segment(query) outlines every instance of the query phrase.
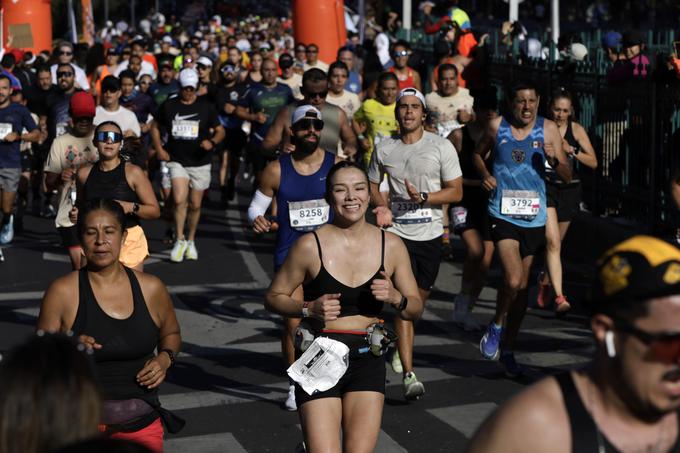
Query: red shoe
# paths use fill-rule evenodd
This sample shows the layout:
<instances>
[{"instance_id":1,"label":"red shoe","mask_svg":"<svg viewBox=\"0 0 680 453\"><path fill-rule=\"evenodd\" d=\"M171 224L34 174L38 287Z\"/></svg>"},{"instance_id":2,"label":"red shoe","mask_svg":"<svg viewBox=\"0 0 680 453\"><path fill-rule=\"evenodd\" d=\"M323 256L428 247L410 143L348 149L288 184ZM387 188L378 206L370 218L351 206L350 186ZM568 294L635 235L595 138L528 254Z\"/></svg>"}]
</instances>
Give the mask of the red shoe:
<instances>
[{"instance_id":1,"label":"red shoe","mask_svg":"<svg viewBox=\"0 0 680 453\"><path fill-rule=\"evenodd\" d=\"M537 299L537 303L539 307L544 308L550 296L551 286L550 282L546 283L543 283L545 274L544 272L541 272L538 277L538 286Z\"/></svg>"},{"instance_id":2,"label":"red shoe","mask_svg":"<svg viewBox=\"0 0 680 453\"><path fill-rule=\"evenodd\" d=\"M566 297L566 296L562 295L561 296L557 296L555 299L555 310L558 314L562 314L565 313L571 309L571 306Z\"/></svg>"}]
</instances>

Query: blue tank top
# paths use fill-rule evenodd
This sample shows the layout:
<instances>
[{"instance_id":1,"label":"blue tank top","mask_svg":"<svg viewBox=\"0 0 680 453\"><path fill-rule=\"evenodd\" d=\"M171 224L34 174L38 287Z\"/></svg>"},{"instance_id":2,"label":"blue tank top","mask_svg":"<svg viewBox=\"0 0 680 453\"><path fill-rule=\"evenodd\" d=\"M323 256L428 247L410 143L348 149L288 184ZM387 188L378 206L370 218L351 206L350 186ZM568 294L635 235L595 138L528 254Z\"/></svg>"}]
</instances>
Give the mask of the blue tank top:
<instances>
[{"instance_id":1,"label":"blue tank top","mask_svg":"<svg viewBox=\"0 0 680 453\"><path fill-rule=\"evenodd\" d=\"M360 93L362 88L360 78L358 73L354 71L350 71L345 85L345 89L353 93L358 94Z\"/></svg>"},{"instance_id":2,"label":"blue tank top","mask_svg":"<svg viewBox=\"0 0 680 453\"><path fill-rule=\"evenodd\" d=\"M544 118L539 116L536 120L534 128L524 140L518 140L513 137L510 124L503 118L497 134L493 160L492 173L496 179L497 187L494 192L490 195L488 211L491 216L507 221L521 227L529 228L545 226L546 220L546 192L544 180L545 176L544 133Z\"/></svg>"},{"instance_id":3,"label":"blue tank top","mask_svg":"<svg viewBox=\"0 0 680 453\"><path fill-rule=\"evenodd\" d=\"M279 189L276 195L278 209L277 220L279 227L277 234L277 240L274 258L274 263L277 270L283 263L291 246L300 236L321 226L312 227L301 224L294 226L310 215L318 215L321 208L310 207L303 209L290 203L318 200L324 200L326 184L326 176L334 164L335 155L325 150L325 157L318 171L311 175L304 176L297 173L293 165L291 154L284 154L279 157L279 161L281 168L281 176ZM328 214L325 221L329 223L332 219L332 211L326 207ZM292 208L297 214L291 223L290 212Z\"/></svg>"}]
</instances>

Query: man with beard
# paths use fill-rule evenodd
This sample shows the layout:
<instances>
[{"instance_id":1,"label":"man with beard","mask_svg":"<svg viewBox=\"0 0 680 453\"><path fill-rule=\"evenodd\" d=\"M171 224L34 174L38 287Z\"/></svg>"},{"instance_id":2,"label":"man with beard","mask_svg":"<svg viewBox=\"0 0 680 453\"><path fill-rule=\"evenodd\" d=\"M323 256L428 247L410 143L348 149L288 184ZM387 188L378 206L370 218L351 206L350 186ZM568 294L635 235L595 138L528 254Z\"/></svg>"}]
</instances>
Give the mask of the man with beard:
<instances>
[{"instance_id":1,"label":"man with beard","mask_svg":"<svg viewBox=\"0 0 680 453\"><path fill-rule=\"evenodd\" d=\"M40 122L46 121L48 135L46 142L46 146L51 146L54 139L68 132L69 122L70 118L69 113L69 103L71 98L76 91L75 81L76 73L73 65L69 63L61 63L57 65L56 75L57 79L57 90L49 93L46 102L46 112L40 118Z\"/></svg>"},{"instance_id":2,"label":"man with beard","mask_svg":"<svg viewBox=\"0 0 680 453\"><path fill-rule=\"evenodd\" d=\"M498 451L531 453L548 451L557 453L582 452L680 452L680 284L680 251L674 246L649 236L635 236L613 247L599 260L590 298L591 310L590 325L596 345L591 367L546 378L528 388L504 404L481 426L471 442L468 451L473 453Z\"/></svg>"},{"instance_id":3,"label":"man with beard","mask_svg":"<svg viewBox=\"0 0 680 453\"><path fill-rule=\"evenodd\" d=\"M482 187L490 192L488 208L491 237L497 251L503 274L503 286L498 290L495 314L480 342L480 351L485 359L492 360L499 359L508 377L513 378L522 374L523 370L515 361L514 346L527 306L527 287L534 256L544 243L547 212L545 178L545 165L547 161L560 179L567 183L571 182L571 167L562 146L562 138L555 123L537 115L540 98L536 89L530 84L517 84L508 93L511 114L509 118L498 117L490 122L487 132L480 141L473 157L475 167L482 178ZM490 172L484 159L490 153Z\"/></svg>"},{"instance_id":4,"label":"man with beard","mask_svg":"<svg viewBox=\"0 0 680 453\"><path fill-rule=\"evenodd\" d=\"M236 116L238 102L245 92L246 86L239 82L240 68L228 61L222 67L221 72L222 82L217 91L217 103L219 120L226 132L226 137L223 143L223 149L219 174L219 181L221 192L221 199L224 204L233 200L235 195L235 178L238 173L241 154L246 142L246 135L242 129L242 120Z\"/></svg>"},{"instance_id":5,"label":"man with beard","mask_svg":"<svg viewBox=\"0 0 680 453\"><path fill-rule=\"evenodd\" d=\"M255 232L262 234L270 231L272 224L271 219L267 219L265 214L275 195L278 208L277 222L279 226L274 261L276 272L282 265L290 248L296 239L307 232L312 231L330 221L331 212L324 198L326 175L337 160L335 156L319 146L321 132L324 126L321 111L310 105L304 105L296 108L292 115L290 131L291 139L294 150L290 153L281 154L279 159L268 164L262 175L259 188L255 193L248 210L248 216ZM295 362L293 339L301 318L285 318L286 327L282 337L282 350L287 366ZM294 384L290 382L289 392L285 405L286 409L293 411L297 409ZM303 300L302 287L298 287L293 296L297 300Z\"/></svg>"},{"instance_id":6,"label":"man with beard","mask_svg":"<svg viewBox=\"0 0 680 453\"><path fill-rule=\"evenodd\" d=\"M442 205L459 201L462 197L462 173L457 154L451 142L425 130L423 125L426 115L426 101L421 92L413 88L408 88L401 91L397 98L395 115L399 125L399 135L385 138L378 144L371 158L368 175L370 183L371 201L376 207L377 226L386 227L401 238L409 252L412 268L423 304L427 300L438 274L441 238L443 232ZM414 327L412 322L395 317L395 326L398 337L397 350L392 361L393 371L403 373L404 396L407 400L418 399L425 393L424 386L417 378L413 370ZM389 198L380 193L379 185L386 173L389 187Z\"/></svg>"},{"instance_id":7,"label":"man with beard","mask_svg":"<svg viewBox=\"0 0 680 453\"><path fill-rule=\"evenodd\" d=\"M26 107L11 102L11 80L7 77L0 74L0 202L2 213L2 217L0 221L0 244L6 244L12 241L14 234L12 213L21 175L21 166L20 145L22 140L33 142L38 140L39 132L34 121ZM21 134L24 129L29 132Z\"/></svg>"}]
</instances>

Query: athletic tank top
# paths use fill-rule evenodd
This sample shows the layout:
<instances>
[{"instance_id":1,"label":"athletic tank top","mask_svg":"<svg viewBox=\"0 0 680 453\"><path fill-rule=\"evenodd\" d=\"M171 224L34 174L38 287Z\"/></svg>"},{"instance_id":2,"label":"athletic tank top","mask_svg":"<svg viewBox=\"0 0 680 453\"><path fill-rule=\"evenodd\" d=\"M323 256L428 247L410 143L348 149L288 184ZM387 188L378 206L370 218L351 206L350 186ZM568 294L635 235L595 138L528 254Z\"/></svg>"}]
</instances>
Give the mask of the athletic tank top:
<instances>
[{"instance_id":1,"label":"athletic tank top","mask_svg":"<svg viewBox=\"0 0 680 453\"><path fill-rule=\"evenodd\" d=\"M570 422L572 445L572 453L619 453L620 451L610 443L608 439L600 432L590 413L586 409L576 388L570 371L556 376L557 381L560 387ZM674 445L669 451L673 453L680 453L680 433Z\"/></svg>"},{"instance_id":2,"label":"athletic tank top","mask_svg":"<svg viewBox=\"0 0 680 453\"><path fill-rule=\"evenodd\" d=\"M126 319L115 319L106 314L99 305L91 287L87 270L82 268L79 273L79 298L77 314L71 330L77 336L83 334L91 336L103 347L98 350L94 350L95 368L106 400L118 400L134 398L148 399L151 394L156 394L155 390L147 390L136 383L136 375L150 358L154 357L154 351L158 343L160 330L151 317L137 279L132 270L125 268L131 285L134 305L132 314Z\"/></svg>"},{"instance_id":3,"label":"athletic tank top","mask_svg":"<svg viewBox=\"0 0 680 453\"><path fill-rule=\"evenodd\" d=\"M301 175L294 169L291 154L282 154L279 158L281 169L281 175L279 187L276 197L278 209L277 220L279 227L274 257L276 268L280 267L284 262L290 248L300 236L315 228L291 225L290 208L295 210L301 208L291 203L317 200L325 204L324 198L326 186L326 176L334 164L335 156L326 150L323 161L318 171L310 175ZM332 221L332 209L327 208L328 213L327 222ZM304 216L308 212L297 212ZM318 212L310 212L315 216ZM319 209L310 206L310 209Z\"/></svg>"},{"instance_id":4,"label":"athletic tank top","mask_svg":"<svg viewBox=\"0 0 680 453\"><path fill-rule=\"evenodd\" d=\"M341 139L340 134L340 116L341 108L326 102L321 110L324 126L321 132L320 138L319 147L334 154L337 153L338 145ZM304 102L292 103L287 106L289 118L290 118L297 107L304 104Z\"/></svg>"},{"instance_id":5,"label":"athletic tank top","mask_svg":"<svg viewBox=\"0 0 680 453\"><path fill-rule=\"evenodd\" d=\"M400 91L407 88L415 88L413 71L409 66L407 74L407 79L401 80L396 72L394 65L388 70L396 75L397 75L398 82L398 86Z\"/></svg>"},{"instance_id":6,"label":"athletic tank top","mask_svg":"<svg viewBox=\"0 0 680 453\"><path fill-rule=\"evenodd\" d=\"M492 216L526 228L540 227L545 225L546 217L545 160L543 149L544 143L544 118L539 116L536 120L535 125L527 137L522 140L517 140L513 137L510 124L503 118L497 134L492 166L492 173L497 183L497 188L490 194L488 212ZM533 214L527 213L533 209Z\"/></svg>"},{"instance_id":7,"label":"athletic tank top","mask_svg":"<svg viewBox=\"0 0 680 453\"><path fill-rule=\"evenodd\" d=\"M371 284L374 279L382 279L380 272L385 270L384 264L385 244L385 231L381 230L382 239L381 252L381 263L380 267L373 276L369 278L366 282L356 287L350 287L343 284L333 277L325 268L323 263L322 250L318 236L315 231L313 233L317 243L320 263L320 269L318 274L308 283L303 285L303 290L305 301L313 301L326 294L340 293L341 317L356 315L363 315L369 317L376 317L381 313L383 306L383 302L377 300L373 295L371 291Z\"/></svg>"},{"instance_id":8,"label":"athletic tank top","mask_svg":"<svg viewBox=\"0 0 680 453\"><path fill-rule=\"evenodd\" d=\"M112 170L108 171L102 171L97 163L93 165L86 181L84 185L85 199L89 201L100 198L105 198L138 203L139 199L136 193L128 184L125 173L125 161L121 160L120 164ZM125 228L130 228L139 225L139 220L136 214L127 214Z\"/></svg>"},{"instance_id":9,"label":"athletic tank top","mask_svg":"<svg viewBox=\"0 0 680 453\"><path fill-rule=\"evenodd\" d=\"M569 119L563 139L573 148L579 149L580 145L573 134L572 121ZM558 178L555 172L546 160L546 182L549 184L566 185L563 181ZM572 173L572 180L568 185L580 184L580 181L576 172L575 163L576 158L572 155L567 154L568 161L571 167Z\"/></svg>"}]
</instances>

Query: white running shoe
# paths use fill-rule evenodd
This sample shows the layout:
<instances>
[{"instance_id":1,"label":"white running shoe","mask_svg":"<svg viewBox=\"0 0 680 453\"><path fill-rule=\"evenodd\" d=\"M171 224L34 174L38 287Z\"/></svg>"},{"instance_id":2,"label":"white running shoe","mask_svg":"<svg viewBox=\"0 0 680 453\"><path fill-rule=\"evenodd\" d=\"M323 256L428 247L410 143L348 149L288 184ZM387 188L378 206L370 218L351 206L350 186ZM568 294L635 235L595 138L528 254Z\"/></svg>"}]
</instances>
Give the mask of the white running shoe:
<instances>
[{"instance_id":1,"label":"white running shoe","mask_svg":"<svg viewBox=\"0 0 680 453\"><path fill-rule=\"evenodd\" d=\"M398 350L395 347L394 353L392 357L391 364L391 366L394 372L399 374L403 372L403 368Z\"/></svg>"},{"instance_id":2,"label":"white running shoe","mask_svg":"<svg viewBox=\"0 0 680 453\"><path fill-rule=\"evenodd\" d=\"M287 398L285 402L285 406L286 410L291 411L295 411L297 410L297 406L295 396L295 385L291 385L290 384Z\"/></svg>"},{"instance_id":3,"label":"white running shoe","mask_svg":"<svg viewBox=\"0 0 680 453\"><path fill-rule=\"evenodd\" d=\"M0 229L0 244L9 244L13 240L14 234L14 216L10 214L8 222Z\"/></svg>"},{"instance_id":4,"label":"white running shoe","mask_svg":"<svg viewBox=\"0 0 680 453\"><path fill-rule=\"evenodd\" d=\"M179 263L183 261L185 252L187 248L187 241L183 239L177 239L171 251L170 256L170 261Z\"/></svg>"},{"instance_id":5,"label":"white running shoe","mask_svg":"<svg viewBox=\"0 0 680 453\"><path fill-rule=\"evenodd\" d=\"M187 244L186 249L184 254L184 258L188 260L197 260L198 258L198 253L194 241L187 241Z\"/></svg>"}]
</instances>

